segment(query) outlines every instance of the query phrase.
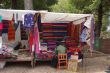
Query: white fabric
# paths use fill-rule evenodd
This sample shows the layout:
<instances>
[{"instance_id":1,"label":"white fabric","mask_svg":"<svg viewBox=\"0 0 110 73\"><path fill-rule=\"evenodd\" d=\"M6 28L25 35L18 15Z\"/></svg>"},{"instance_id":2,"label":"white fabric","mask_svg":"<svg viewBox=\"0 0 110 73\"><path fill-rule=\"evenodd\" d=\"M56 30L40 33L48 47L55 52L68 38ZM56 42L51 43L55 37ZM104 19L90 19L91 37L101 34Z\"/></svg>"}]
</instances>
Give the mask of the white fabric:
<instances>
[{"instance_id":1,"label":"white fabric","mask_svg":"<svg viewBox=\"0 0 110 73\"><path fill-rule=\"evenodd\" d=\"M90 15L90 17L87 17L87 19L85 23L84 24L86 27L90 29L91 27L91 21L93 17L93 15Z\"/></svg>"},{"instance_id":2,"label":"white fabric","mask_svg":"<svg viewBox=\"0 0 110 73\"><path fill-rule=\"evenodd\" d=\"M40 50L44 50L47 51L47 46L40 46Z\"/></svg>"},{"instance_id":3,"label":"white fabric","mask_svg":"<svg viewBox=\"0 0 110 73\"><path fill-rule=\"evenodd\" d=\"M5 9L0 9L0 15L4 18L2 19L11 20L12 19L13 13L18 13L18 20L22 20L22 15L25 14L30 13L35 14L36 12L40 13L38 12L47 12L45 11L41 11L29 10L17 10Z\"/></svg>"},{"instance_id":4,"label":"white fabric","mask_svg":"<svg viewBox=\"0 0 110 73\"><path fill-rule=\"evenodd\" d=\"M2 37L0 35L0 48L2 48Z\"/></svg>"},{"instance_id":5,"label":"white fabric","mask_svg":"<svg viewBox=\"0 0 110 73\"><path fill-rule=\"evenodd\" d=\"M21 35L20 28L20 24L19 24L17 29L15 33L15 39L17 42L21 41Z\"/></svg>"},{"instance_id":6,"label":"white fabric","mask_svg":"<svg viewBox=\"0 0 110 73\"><path fill-rule=\"evenodd\" d=\"M85 17L88 17L92 15L90 14L79 14L65 13L57 13L51 12L47 12L45 13L41 13L41 19L42 23L50 23L63 22L69 22L76 21L81 19L85 19Z\"/></svg>"},{"instance_id":7,"label":"white fabric","mask_svg":"<svg viewBox=\"0 0 110 73\"><path fill-rule=\"evenodd\" d=\"M80 24L85 21L85 18L79 20L77 20L72 23L75 25L76 25Z\"/></svg>"},{"instance_id":8,"label":"white fabric","mask_svg":"<svg viewBox=\"0 0 110 73\"><path fill-rule=\"evenodd\" d=\"M7 33L3 33L2 36L3 43L4 42L8 42L8 34Z\"/></svg>"},{"instance_id":9,"label":"white fabric","mask_svg":"<svg viewBox=\"0 0 110 73\"><path fill-rule=\"evenodd\" d=\"M87 17L88 17L86 22L85 25L86 26L89 28L90 28L90 24L91 20L90 22L92 15L90 14L80 14L66 13L57 13L53 12L41 11L27 10L12 10L4 9L0 9L0 14L3 18L3 19L7 20L11 20L14 12L16 14L17 12L18 16L18 20L22 20L22 16L25 14L30 13L34 14L37 13L41 13L41 22L44 23L60 23L58 22L63 23L73 22L74 24L78 24L82 23L85 19Z\"/></svg>"},{"instance_id":10,"label":"white fabric","mask_svg":"<svg viewBox=\"0 0 110 73\"><path fill-rule=\"evenodd\" d=\"M28 40L21 40L22 45L24 46L25 45L28 50L29 46Z\"/></svg>"}]
</instances>

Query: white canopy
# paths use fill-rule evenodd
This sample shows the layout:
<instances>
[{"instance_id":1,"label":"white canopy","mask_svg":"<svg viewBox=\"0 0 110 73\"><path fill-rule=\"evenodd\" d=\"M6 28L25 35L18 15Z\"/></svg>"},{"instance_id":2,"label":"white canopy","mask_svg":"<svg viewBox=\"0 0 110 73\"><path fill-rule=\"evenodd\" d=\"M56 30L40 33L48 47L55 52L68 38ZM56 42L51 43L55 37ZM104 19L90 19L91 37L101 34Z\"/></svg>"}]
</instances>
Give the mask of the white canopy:
<instances>
[{"instance_id":1,"label":"white canopy","mask_svg":"<svg viewBox=\"0 0 110 73\"><path fill-rule=\"evenodd\" d=\"M44 23L60 23L58 22L63 23L73 22L73 24L79 24L83 22L84 21L87 23L83 25L88 26L86 27L90 28L91 20L91 18L94 16L90 14L79 14L65 13L58 13L52 12L42 11L28 10L14 10L4 9L0 9L0 16L4 17L3 18L3 19L8 20L12 20L12 17L14 13L17 13L18 15L18 20L22 20L23 19L22 16L28 13L32 13L33 14L37 13L41 13L41 22ZM88 19L85 19L86 18Z\"/></svg>"}]
</instances>

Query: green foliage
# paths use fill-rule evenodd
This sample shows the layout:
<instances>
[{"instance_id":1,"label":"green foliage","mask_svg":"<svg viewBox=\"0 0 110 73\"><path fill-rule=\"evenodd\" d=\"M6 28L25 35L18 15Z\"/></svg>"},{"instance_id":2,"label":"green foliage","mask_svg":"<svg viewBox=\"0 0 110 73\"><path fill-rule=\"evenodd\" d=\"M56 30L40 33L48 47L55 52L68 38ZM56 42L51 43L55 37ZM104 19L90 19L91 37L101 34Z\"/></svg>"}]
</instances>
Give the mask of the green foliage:
<instances>
[{"instance_id":1,"label":"green foliage","mask_svg":"<svg viewBox=\"0 0 110 73\"><path fill-rule=\"evenodd\" d=\"M56 0L33 0L34 10L50 10L50 6L56 3L58 1Z\"/></svg>"},{"instance_id":2,"label":"green foliage","mask_svg":"<svg viewBox=\"0 0 110 73\"><path fill-rule=\"evenodd\" d=\"M51 7L52 11L59 12L67 12L80 13L93 13L97 8L100 3L100 0L58 0L58 3L54 5Z\"/></svg>"},{"instance_id":3,"label":"green foliage","mask_svg":"<svg viewBox=\"0 0 110 73\"><path fill-rule=\"evenodd\" d=\"M8 9L6 8L11 8L11 1L9 0L1 0L0 3L0 8L5 8Z\"/></svg>"},{"instance_id":4,"label":"green foliage","mask_svg":"<svg viewBox=\"0 0 110 73\"><path fill-rule=\"evenodd\" d=\"M12 7L12 0L1 0L0 3L0 8L3 9L11 9ZM24 9L24 0L17 0L17 4L15 5L17 5L17 9Z\"/></svg>"},{"instance_id":5,"label":"green foliage","mask_svg":"<svg viewBox=\"0 0 110 73\"><path fill-rule=\"evenodd\" d=\"M110 38L110 32L104 31L102 31L101 34L101 38L105 39Z\"/></svg>"},{"instance_id":6,"label":"green foliage","mask_svg":"<svg viewBox=\"0 0 110 73\"><path fill-rule=\"evenodd\" d=\"M59 0L58 3L52 6L51 7L52 11L57 12L65 12L63 13L68 12L72 12L74 8L75 7L72 7L68 0Z\"/></svg>"},{"instance_id":7,"label":"green foliage","mask_svg":"<svg viewBox=\"0 0 110 73\"><path fill-rule=\"evenodd\" d=\"M106 15L103 16L103 22L102 20L103 24L102 27L102 31L106 31L107 29L107 27L109 23L108 16Z\"/></svg>"}]
</instances>

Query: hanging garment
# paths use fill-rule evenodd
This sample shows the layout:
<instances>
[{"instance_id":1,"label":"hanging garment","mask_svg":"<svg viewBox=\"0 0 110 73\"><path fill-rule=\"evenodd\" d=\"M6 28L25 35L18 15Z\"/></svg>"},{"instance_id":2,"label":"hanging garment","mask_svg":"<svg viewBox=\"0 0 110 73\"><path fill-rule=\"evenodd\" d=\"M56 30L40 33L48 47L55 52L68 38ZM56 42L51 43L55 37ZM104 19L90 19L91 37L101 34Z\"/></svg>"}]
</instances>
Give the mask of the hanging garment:
<instances>
[{"instance_id":1,"label":"hanging garment","mask_svg":"<svg viewBox=\"0 0 110 73\"><path fill-rule=\"evenodd\" d=\"M21 41L21 34L20 29L20 25L19 23L17 29L14 30L16 30L15 33L15 40L17 41Z\"/></svg>"},{"instance_id":2,"label":"hanging garment","mask_svg":"<svg viewBox=\"0 0 110 73\"><path fill-rule=\"evenodd\" d=\"M2 16L0 16L0 22L2 22Z\"/></svg>"},{"instance_id":3,"label":"hanging garment","mask_svg":"<svg viewBox=\"0 0 110 73\"><path fill-rule=\"evenodd\" d=\"M22 26L24 25L22 24L20 24L21 34L21 40L28 40L28 35L26 33L26 28Z\"/></svg>"},{"instance_id":4,"label":"hanging garment","mask_svg":"<svg viewBox=\"0 0 110 73\"><path fill-rule=\"evenodd\" d=\"M36 23L34 30L34 39L35 51L37 54L40 53L40 44L39 37L39 33L38 28Z\"/></svg>"},{"instance_id":5,"label":"hanging garment","mask_svg":"<svg viewBox=\"0 0 110 73\"><path fill-rule=\"evenodd\" d=\"M9 25L8 32L8 40L10 41L11 40L15 40L15 32L13 22L12 20Z\"/></svg>"},{"instance_id":6,"label":"hanging garment","mask_svg":"<svg viewBox=\"0 0 110 73\"><path fill-rule=\"evenodd\" d=\"M0 48L2 48L2 36L0 36Z\"/></svg>"},{"instance_id":7,"label":"hanging garment","mask_svg":"<svg viewBox=\"0 0 110 73\"><path fill-rule=\"evenodd\" d=\"M41 14L40 13L36 13L34 16L34 21L37 22L38 25L38 29L40 33L42 30L41 18Z\"/></svg>"},{"instance_id":8,"label":"hanging garment","mask_svg":"<svg viewBox=\"0 0 110 73\"><path fill-rule=\"evenodd\" d=\"M81 42L86 42L87 36L87 28L84 28L82 31L80 38Z\"/></svg>"},{"instance_id":9,"label":"hanging garment","mask_svg":"<svg viewBox=\"0 0 110 73\"><path fill-rule=\"evenodd\" d=\"M3 24L3 28L2 33L8 33L9 23L9 21L5 20L2 21Z\"/></svg>"},{"instance_id":10,"label":"hanging garment","mask_svg":"<svg viewBox=\"0 0 110 73\"><path fill-rule=\"evenodd\" d=\"M14 16L14 23L17 24L18 24L18 16L17 12Z\"/></svg>"},{"instance_id":11,"label":"hanging garment","mask_svg":"<svg viewBox=\"0 0 110 73\"><path fill-rule=\"evenodd\" d=\"M32 32L30 32L29 37L29 42L30 50L32 53L32 51L33 39L34 38Z\"/></svg>"},{"instance_id":12,"label":"hanging garment","mask_svg":"<svg viewBox=\"0 0 110 73\"><path fill-rule=\"evenodd\" d=\"M0 22L0 30L4 29L3 28L3 23Z\"/></svg>"},{"instance_id":13,"label":"hanging garment","mask_svg":"<svg viewBox=\"0 0 110 73\"><path fill-rule=\"evenodd\" d=\"M24 26L29 28L33 26L34 24L34 15L32 14L28 14L24 15Z\"/></svg>"}]
</instances>

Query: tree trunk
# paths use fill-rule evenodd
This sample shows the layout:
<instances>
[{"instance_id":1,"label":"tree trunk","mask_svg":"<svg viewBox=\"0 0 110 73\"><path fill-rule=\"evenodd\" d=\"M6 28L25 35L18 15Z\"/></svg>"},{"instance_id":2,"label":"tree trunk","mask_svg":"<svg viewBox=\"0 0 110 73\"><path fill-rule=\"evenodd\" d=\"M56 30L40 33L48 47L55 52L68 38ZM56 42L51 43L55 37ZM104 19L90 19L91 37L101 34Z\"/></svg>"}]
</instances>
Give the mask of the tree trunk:
<instances>
[{"instance_id":1,"label":"tree trunk","mask_svg":"<svg viewBox=\"0 0 110 73\"><path fill-rule=\"evenodd\" d=\"M12 9L18 9L17 0L12 0Z\"/></svg>"},{"instance_id":2,"label":"tree trunk","mask_svg":"<svg viewBox=\"0 0 110 73\"><path fill-rule=\"evenodd\" d=\"M102 24L103 12L102 1L101 2L98 8L98 22L96 28L96 36L99 37L100 37L101 30L102 26Z\"/></svg>"},{"instance_id":3,"label":"tree trunk","mask_svg":"<svg viewBox=\"0 0 110 73\"><path fill-rule=\"evenodd\" d=\"M33 0L24 0L24 4L25 10L32 10L33 8Z\"/></svg>"}]
</instances>

